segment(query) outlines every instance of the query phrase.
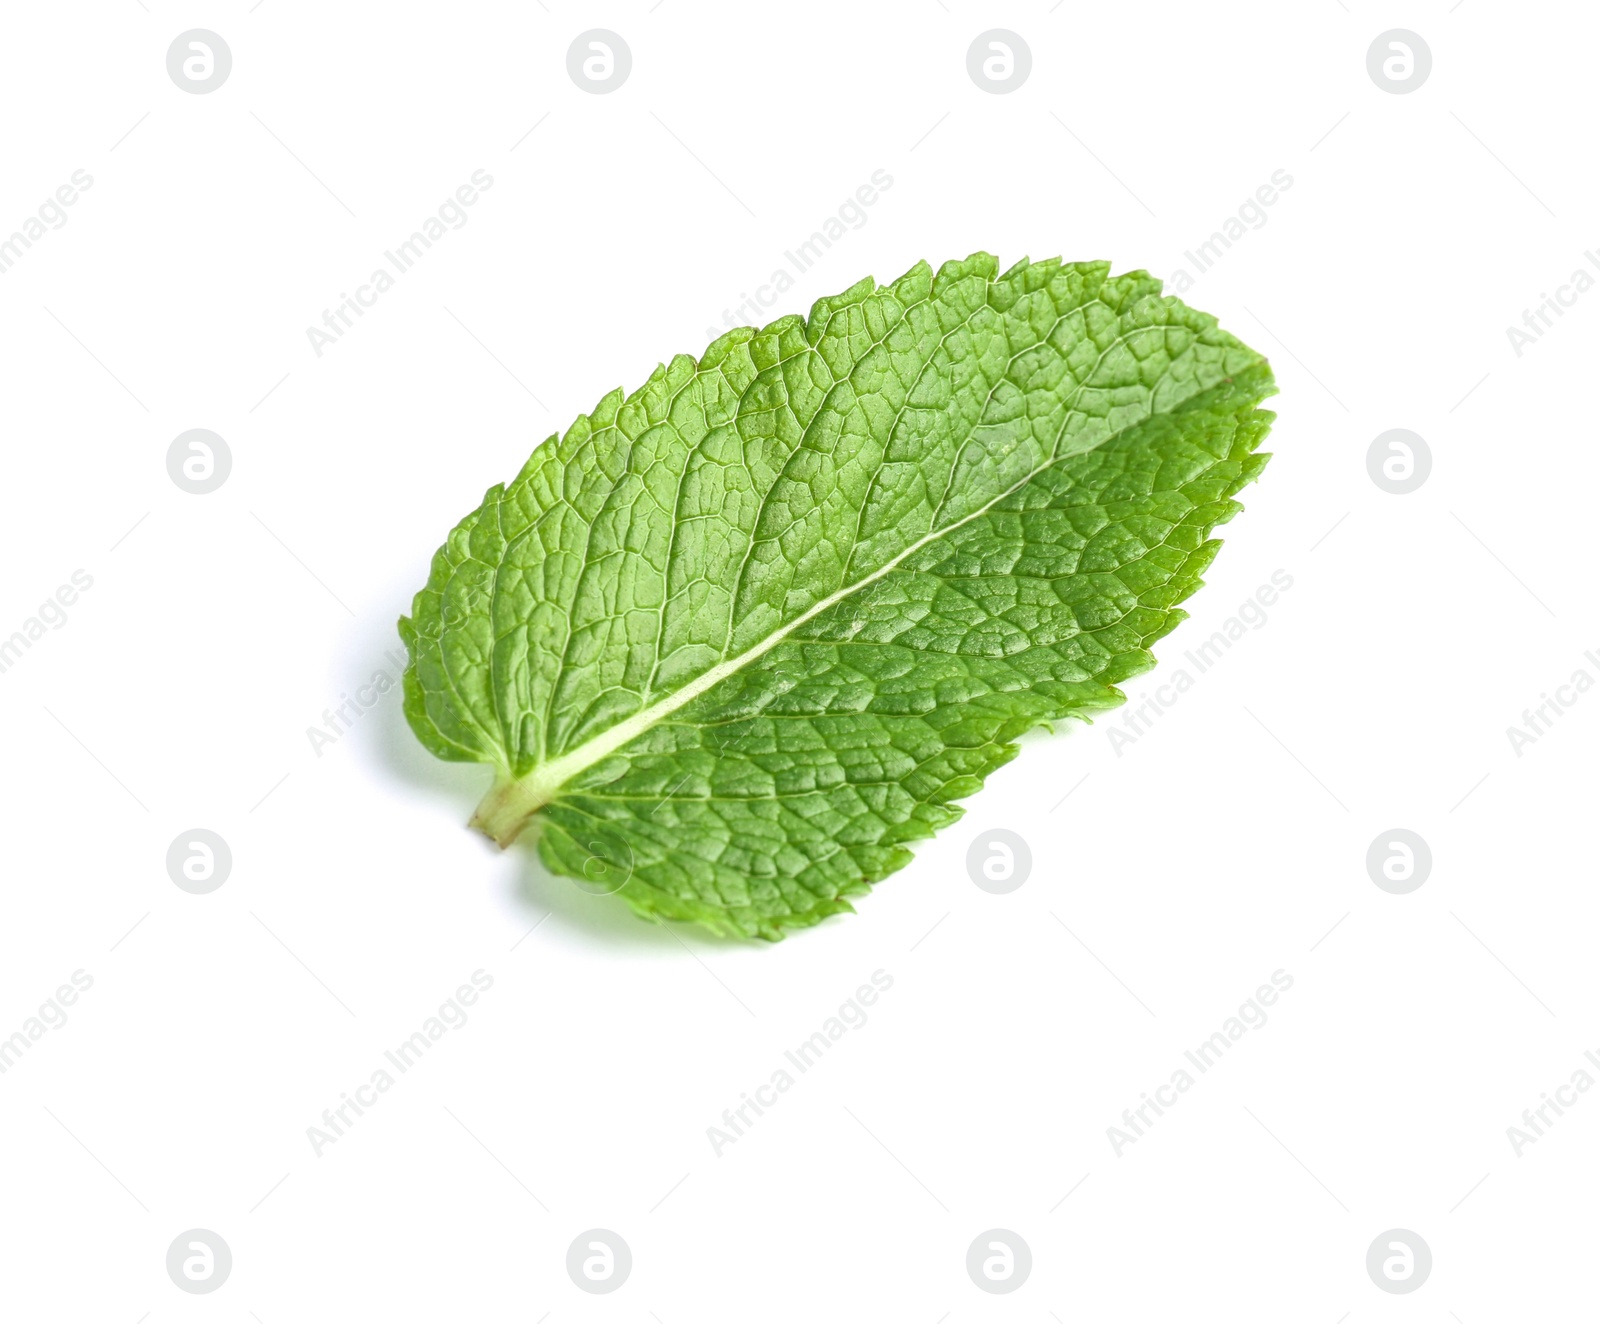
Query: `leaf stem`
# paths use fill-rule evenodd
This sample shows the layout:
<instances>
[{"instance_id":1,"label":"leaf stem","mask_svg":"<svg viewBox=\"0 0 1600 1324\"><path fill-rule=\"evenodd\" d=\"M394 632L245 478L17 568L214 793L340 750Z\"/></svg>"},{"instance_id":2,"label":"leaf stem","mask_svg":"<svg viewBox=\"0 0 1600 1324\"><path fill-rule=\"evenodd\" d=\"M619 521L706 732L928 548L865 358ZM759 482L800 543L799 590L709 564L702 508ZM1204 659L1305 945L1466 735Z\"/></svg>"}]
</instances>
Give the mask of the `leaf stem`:
<instances>
[{"instance_id":1,"label":"leaf stem","mask_svg":"<svg viewBox=\"0 0 1600 1324\"><path fill-rule=\"evenodd\" d=\"M499 776L488 793L482 799L469 822L469 826L477 829L493 840L503 850L509 847L523 831L535 813L546 804L555 788L539 786L540 779L535 775L521 779Z\"/></svg>"}]
</instances>

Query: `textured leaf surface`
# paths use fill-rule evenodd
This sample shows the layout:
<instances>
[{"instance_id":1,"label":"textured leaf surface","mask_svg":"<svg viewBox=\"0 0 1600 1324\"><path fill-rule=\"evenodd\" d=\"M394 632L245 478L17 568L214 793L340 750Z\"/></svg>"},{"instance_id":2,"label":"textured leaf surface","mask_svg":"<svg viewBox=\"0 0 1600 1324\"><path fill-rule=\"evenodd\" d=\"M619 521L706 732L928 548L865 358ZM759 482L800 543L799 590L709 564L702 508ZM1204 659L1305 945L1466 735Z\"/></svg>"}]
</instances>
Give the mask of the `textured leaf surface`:
<instances>
[{"instance_id":1,"label":"textured leaf surface","mask_svg":"<svg viewBox=\"0 0 1600 1324\"><path fill-rule=\"evenodd\" d=\"M869 279L797 316L723 335L699 361L680 355L629 397L616 390L564 434L539 446L512 484L496 487L450 535L401 629L412 659L405 678L407 717L420 740L440 758L491 763L497 780L473 821L505 845L533 820L547 867L622 895L641 915L698 922L718 932L773 938L837 912L910 859L909 844L954 821L988 774L1014 756L1023 731L1118 704L1117 684L1153 665L1149 646L1173 627L1219 545L1209 534L1240 508L1231 498L1260 472L1269 415L1255 406L1274 389L1266 361L1138 271L1111 279L1106 264L1020 263L1001 276L995 259L981 253L933 271L924 263L881 288Z\"/></svg>"}]
</instances>

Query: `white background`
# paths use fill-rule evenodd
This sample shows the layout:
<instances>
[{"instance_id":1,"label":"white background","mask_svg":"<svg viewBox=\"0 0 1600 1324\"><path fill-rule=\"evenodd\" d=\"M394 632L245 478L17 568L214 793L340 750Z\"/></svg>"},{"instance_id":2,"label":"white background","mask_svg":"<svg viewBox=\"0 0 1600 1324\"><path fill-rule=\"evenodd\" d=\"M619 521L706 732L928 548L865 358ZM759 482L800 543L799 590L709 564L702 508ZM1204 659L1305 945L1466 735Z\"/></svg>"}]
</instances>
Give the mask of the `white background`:
<instances>
[{"instance_id":1,"label":"white background","mask_svg":"<svg viewBox=\"0 0 1600 1324\"><path fill-rule=\"evenodd\" d=\"M1505 334L1600 241L1592 160L1594 16L1574 5L961 3L350 5L106 3L8 6L0 52L0 234L17 227L80 168L94 185L0 280L5 458L0 636L82 568L94 585L0 680L7 834L0 930L0 1036L16 1031L79 968L94 986L0 1078L0 1316L25 1320L810 1320L1526 1320L1591 1312L1600 1090L1517 1154L1505 1132L1599 1050L1591 691L1518 757L1506 732L1600 648L1593 589L1595 295L1518 357ZM435 763L411 738L392 694L317 757L306 728L380 668L435 546L540 440L713 327L879 168L894 184L771 312L967 252L1105 259L1166 278L1279 168L1294 184L1185 297L1271 357L1281 385L1272 462L1138 699L1280 569L1294 582L1253 630L1120 755L1101 724L1032 741L943 836L848 915L770 946L651 926L463 828L487 770ZM341 341L317 357L305 332L479 168L493 188ZM1106 1133L1279 968L1295 981L1262 1025L1119 1157ZM461 1025L319 1157L306 1133L479 968L495 982ZM706 1133L879 968L895 982L850 1034L719 1158ZM180 1293L163 1267L173 1237L198 1226L227 1240L235 1267L215 1295ZM564 1270L568 1243L592 1226L626 1238L634 1270L614 1295L583 1294ZM1433 1275L1414 1295L1381 1293L1363 1263L1374 1236L1398 1226L1432 1246ZM984 1295L965 1273L967 1245L994 1226L1024 1237L1035 1267L1015 1294ZM234 853L226 885L195 897L168 880L168 843L195 826L221 833ZM626 38L634 70L615 94L587 95L566 74L568 44L595 26ZM167 77L167 46L193 26L220 32L234 55L225 86L190 96ZM226 438L234 469L220 491L195 497L167 477L168 444L196 426ZM1390 896L1367 876L1368 844L1395 826L1422 834L1435 862L1419 891ZM1019 32L1034 60L1020 91L988 95L967 76L967 46L991 26ZM1422 34L1435 63L1420 91L1391 96L1367 76L1367 47L1397 26ZM1380 491L1365 468L1372 438L1400 426L1427 439L1433 473L1409 496ZM997 897L969 881L968 845L1001 826L1032 846L1027 884Z\"/></svg>"}]
</instances>

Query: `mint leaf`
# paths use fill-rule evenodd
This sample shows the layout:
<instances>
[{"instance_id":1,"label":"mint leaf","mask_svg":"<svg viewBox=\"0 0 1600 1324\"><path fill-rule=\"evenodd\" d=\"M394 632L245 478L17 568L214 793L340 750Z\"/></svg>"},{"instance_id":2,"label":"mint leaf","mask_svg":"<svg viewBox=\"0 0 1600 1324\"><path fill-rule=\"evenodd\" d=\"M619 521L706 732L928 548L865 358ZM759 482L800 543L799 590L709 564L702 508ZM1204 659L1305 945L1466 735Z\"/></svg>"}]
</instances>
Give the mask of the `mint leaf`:
<instances>
[{"instance_id":1,"label":"mint leaf","mask_svg":"<svg viewBox=\"0 0 1600 1324\"><path fill-rule=\"evenodd\" d=\"M533 821L547 868L621 895L640 915L697 922L719 933L774 938L840 911L910 859L909 844L950 823L1027 730L1119 704L1117 684L1153 666L1149 645L1172 629L1219 545L1208 535L1240 509L1232 498L1267 462L1256 450L1273 416L1254 407L1275 389L1265 360L1137 271L1110 279L1107 263L1020 262L1002 275L987 253L931 270L924 262L884 287L868 279L796 316L722 335L698 361L679 355L629 397L619 390L535 450L520 474L453 529L400 631L410 652L404 710L419 739L440 758L490 763L497 778L472 821L504 847Z\"/></svg>"}]
</instances>

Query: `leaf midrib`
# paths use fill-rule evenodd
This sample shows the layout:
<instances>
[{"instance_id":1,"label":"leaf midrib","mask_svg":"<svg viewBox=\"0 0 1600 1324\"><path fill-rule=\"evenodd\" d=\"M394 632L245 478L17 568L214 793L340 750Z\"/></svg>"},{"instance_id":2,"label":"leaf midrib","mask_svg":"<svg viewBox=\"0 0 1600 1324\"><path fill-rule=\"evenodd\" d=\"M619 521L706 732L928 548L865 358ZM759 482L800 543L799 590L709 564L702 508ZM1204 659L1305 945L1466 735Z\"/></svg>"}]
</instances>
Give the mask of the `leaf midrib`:
<instances>
[{"instance_id":1,"label":"leaf midrib","mask_svg":"<svg viewBox=\"0 0 1600 1324\"><path fill-rule=\"evenodd\" d=\"M1152 329L1144 326L1133 326L1123 330L1101 349L1095 360L1079 383L1071 398L1065 402L1065 412L1061 429L1051 446L1052 460L1029 474L1017 487L1024 485L1056 459L1056 452L1066 431L1077 403L1090 386L1094 375L1104 363L1107 356L1119 346L1124 344L1134 335L1141 331ZM947 476L945 488L930 517L930 531L919 545L924 545L931 538L937 538L965 523L965 519L948 526L938 526L937 520L946 507L956 471L959 467L961 457L965 454L972 441L972 437L968 436L960 445L951 463L950 472ZM554 712L553 706L559 690L561 678L568 668L567 664L573 635L569 630L569 635L563 647L562 656L559 660L555 674L551 677L545 712L539 726L541 752L547 749ZM1008 357L1006 366L1007 370L1024 354L1047 342L1064 321L1074 313L1084 313L1091 304L1099 304L1115 314L1119 311L1106 303L1101 297L1102 288L1097 288L1092 298L1066 312L1059 313L1049 330L1028 346L1017 350ZM771 494L769 490L763 497L753 523L751 540L745 551L736 579L735 600L738 592L743 586L750 559L759 540L754 535L759 526L762 511ZM879 578L913 550L909 548L903 552L887 567L836 591L830 602L836 602L873 582ZM970 327L973 318L986 309L991 308L986 296L984 300L976 305L956 324L943 333L939 338L937 347L944 347L958 330ZM870 501L871 489L875 487L882 473L883 464L881 461L869 482L869 491L863 501L861 510L857 512L858 526L856 543L846 564L845 573L849 573L851 563L859 552L859 527ZM790 355L777 361L773 366L779 366L817 353L817 341L811 341L808 336L808 343ZM904 325L905 316L913 309L932 302L934 298L934 290L931 285L929 292L922 297L905 304L902 311L902 318L898 324ZM979 411L981 424L981 416L992 402L1001 381L1006 380L1004 372L991 384L986 395L983 409ZM690 388L701 377L702 373L697 364L696 370L671 398L675 400ZM825 405L827 393L824 393L824 400L819 403L817 411L807 420L802 435L810 435L812 428ZM497 717L502 727L502 737L507 755L511 755L513 742L511 734L497 712ZM728 628L725 643L730 643L737 625L732 610L734 604L731 600ZM889 435L892 440L893 431L903 417L907 403L903 402L890 426ZM655 677L658 673L662 660L658 650L656 660L653 666L649 684L653 686ZM934 355L930 355L928 360L921 365L917 377L918 382L932 365ZM509 540L507 546L508 555L512 546L530 536L532 529L525 530L517 539ZM756 645L760 652L754 652L753 656L758 656L782 640L780 636L764 646ZM589 532L589 544L586 549L585 562L589 560L588 552L592 550L595 525L591 525ZM743 399L760 379L759 375L741 393L740 404L742 407ZM735 658L731 663L732 671L723 671L722 676L730 674L744 664ZM892 328L886 328L884 336L874 341L874 346L884 344ZM807 619L807 614L787 627L791 630ZM649 711L667 701L661 700L655 705L648 705L639 712ZM627 460L625 459L618 480L627 473ZM842 382L849 380L848 377L835 379L833 385L834 389ZM679 527L675 525L671 539L675 545ZM1121 433L1109 433L1097 446ZM614 421L601 431L616 429L617 425ZM991 279L986 282L987 288L992 288L997 282ZM837 309L830 315L835 317L847 310ZM664 601L661 611L663 619L668 606ZM1003 492L994 500L1001 500L1011 492ZM688 466L679 477L680 492L682 482ZM726 659L723 663L717 664L719 668L731 665ZM714 371L721 373L723 366L719 363ZM568 756L559 755L552 763ZM498 592L498 574L496 574L496 592ZM703 689L695 692L691 697L696 697ZM908 402L912 391L908 389L907 398ZM631 447L635 439L628 438ZM591 741L577 748L585 748ZM591 442L599 437L597 432ZM594 737L595 742L604 737ZM611 492L616 491L614 482ZM736 419L738 412L737 407L734 414ZM660 634L658 621L658 644ZM605 500L610 501L610 493ZM576 753L569 750L567 754ZM748 652L745 657L752 656ZM814 609L810 614L816 614ZM529 773L530 778L535 773Z\"/></svg>"},{"instance_id":2,"label":"leaf midrib","mask_svg":"<svg viewBox=\"0 0 1600 1324\"><path fill-rule=\"evenodd\" d=\"M663 699L644 708L581 745L538 766L523 777L498 781L480 806L473 821L504 847L514 840L529 817L551 801L568 781L596 764L721 682L760 658L818 615L884 578L916 552L981 517L1055 465L1088 452L1054 455L1073 412L1069 407L1049 459L966 516L927 533L869 575L834 592L739 655L714 666ZM1228 374L1160 414L1151 414L1107 435L1091 449L1098 449L1155 418L1175 415L1198 398L1234 379L1238 374ZM1087 378L1079 390L1087 389Z\"/></svg>"}]
</instances>

